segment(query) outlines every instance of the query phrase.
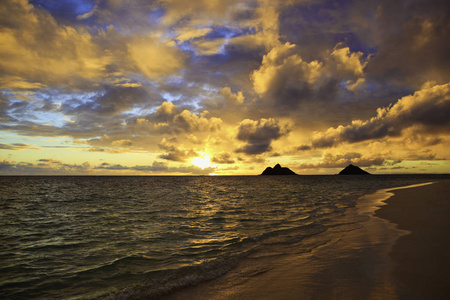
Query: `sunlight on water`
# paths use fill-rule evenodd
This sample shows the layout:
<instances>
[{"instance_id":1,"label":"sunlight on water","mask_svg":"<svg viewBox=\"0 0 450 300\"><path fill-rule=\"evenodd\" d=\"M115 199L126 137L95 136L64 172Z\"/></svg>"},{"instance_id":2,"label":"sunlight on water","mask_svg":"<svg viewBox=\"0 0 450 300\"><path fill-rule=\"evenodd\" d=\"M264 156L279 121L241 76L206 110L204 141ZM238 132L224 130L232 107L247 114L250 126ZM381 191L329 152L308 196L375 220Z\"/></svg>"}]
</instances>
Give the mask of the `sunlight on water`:
<instances>
[{"instance_id":1,"label":"sunlight on water","mask_svg":"<svg viewBox=\"0 0 450 300\"><path fill-rule=\"evenodd\" d=\"M0 248L0 299L67 298L73 297L90 298L119 292L123 289L134 287L137 293L142 290L156 294L162 291L220 276L235 266L239 259L252 253L256 258L264 247L264 253L272 251L270 245L287 245L301 242L304 236L320 234L331 224L337 225L339 218L360 195L380 189L429 181L433 177L395 176L372 176L359 179L344 178L337 176L248 177L0 177Z\"/></svg>"}]
</instances>

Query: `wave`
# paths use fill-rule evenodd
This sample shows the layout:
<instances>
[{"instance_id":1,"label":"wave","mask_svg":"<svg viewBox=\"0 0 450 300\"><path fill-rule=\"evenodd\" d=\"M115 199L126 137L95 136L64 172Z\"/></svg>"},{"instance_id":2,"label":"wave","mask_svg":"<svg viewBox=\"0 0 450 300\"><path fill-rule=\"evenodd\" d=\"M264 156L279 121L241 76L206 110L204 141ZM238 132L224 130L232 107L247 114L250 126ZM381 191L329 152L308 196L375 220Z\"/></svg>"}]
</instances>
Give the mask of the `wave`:
<instances>
[{"instance_id":1,"label":"wave","mask_svg":"<svg viewBox=\"0 0 450 300\"><path fill-rule=\"evenodd\" d=\"M114 292L99 298L110 300L136 298L151 299L156 298L180 288L192 285L195 285L201 282L211 280L220 277L235 267L238 263L239 259L236 257L232 257L228 258L223 258L212 261L204 262L194 266L188 266L177 269L166 270L157 272L153 271L146 274L150 279L145 283L138 286L128 287L116 292Z\"/></svg>"},{"instance_id":2,"label":"wave","mask_svg":"<svg viewBox=\"0 0 450 300\"><path fill-rule=\"evenodd\" d=\"M0 299L27 298L97 298L107 294L113 299L127 298L126 295L157 295L174 289L220 276L232 269L240 260L302 251L315 246L324 231L334 232L337 226L359 226L345 220L346 209L354 206L357 196L379 189L430 181L431 176L375 176L361 180L344 178L337 176L299 176L287 179L257 177L107 177L9 177L2 178L4 186L11 187L0 191L0 204L4 218L0 218L0 244L3 248L0 258L4 276L0 279Z\"/></svg>"},{"instance_id":3,"label":"wave","mask_svg":"<svg viewBox=\"0 0 450 300\"><path fill-rule=\"evenodd\" d=\"M138 286L128 287L110 294L101 298L110 300L134 298L151 299L170 293L178 289L217 278L225 274L237 266L240 260L250 255L253 257L258 257L257 253L261 252L266 256L270 255L267 246L288 245L301 242L306 237L316 235L322 233L328 229L319 222L315 222L310 224L293 228L272 231L255 237L242 239L234 239L234 242L224 247L224 251L212 251L213 257L217 257L222 253L221 257L208 260L195 265L186 266L174 269L169 269L156 271L150 271L145 274L151 280ZM247 276L255 276L267 270L260 270L254 274L247 274ZM204 251L200 257L208 257Z\"/></svg>"}]
</instances>

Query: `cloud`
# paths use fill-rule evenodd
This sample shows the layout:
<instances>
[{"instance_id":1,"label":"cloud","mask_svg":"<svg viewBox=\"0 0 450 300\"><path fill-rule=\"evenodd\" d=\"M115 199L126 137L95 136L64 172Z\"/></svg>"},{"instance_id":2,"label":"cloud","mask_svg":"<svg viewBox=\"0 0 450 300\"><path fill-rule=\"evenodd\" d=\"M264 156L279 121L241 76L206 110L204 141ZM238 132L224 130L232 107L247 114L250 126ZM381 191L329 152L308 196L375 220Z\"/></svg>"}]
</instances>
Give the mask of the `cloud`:
<instances>
[{"instance_id":1,"label":"cloud","mask_svg":"<svg viewBox=\"0 0 450 300\"><path fill-rule=\"evenodd\" d=\"M179 51L176 47L171 47L163 44L154 38L150 37L143 37L141 38L136 38L127 44L127 50L136 70L152 79L157 79L162 76L176 74L184 65L185 55Z\"/></svg>"},{"instance_id":2,"label":"cloud","mask_svg":"<svg viewBox=\"0 0 450 300\"><path fill-rule=\"evenodd\" d=\"M206 39L200 39L193 42L192 43L193 46L195 50L196 55L202 55L204 56L220 54L223 50L223 48L227 42L228 41L224 38L219 38L210 40L205 38Z\"/></svg>"},{"instance_id":3,"label":"cloud","mask_svg":"<svg viewBox=\"0 0 450 300\"><path fill-rule=\"evenodd\" d=\"M63 87L83 89L91 89L97 87L99 82L112 83L133 73L143 75L153 80L158 80L162 77L177 74L185 65L185 54L158 37L158 34L154 35L137 31L123 32L110 25L116 23L119 18L103 27L99 26L89 26L75 22L65 22L61 16L65 11L54 10L48 11L39 6L34 6L27 1L17 0L6 0L1 3L3 8L0 12L1 25L0 38L0 56L4 59L0 60L0 80L4 88L29 89L41 89L47 87ZM138 6L130 5L134 10L132 15L146 15L145 11L139 11ZM145 7L151 10L148 4L141 3L139 8ZM126 85L136 84L121 82ZM98 6L95 10L100 11Z\"/></svg>"},{"instance_id":4,"label":"cloud","mask_svg":"<svg viewBox=\"0 0 450 300\"><path fill-rule=\"evenodd\" d=\"M120 114L135 107L139 107L143 108L152 104L152 99L148 99L152 96L152 91L145 87L140 86L136 87L112 86L108 86L101 94L90 97L86 102L86 99L73 98L64 102L61 106L61 111L68 115L78 116L81 120L85 117L95 122L95 118L92 118L93 113L97 116L108 116ZM156 100L160 100L159 96Z\"/></svg>"},{"instance_id":5,"label":"cloud","mask_svg":"<svg viewBox=\"0 0 450 300\"><path fill-rule=\"evenodd\" d=\"M247 144L236 151L238 152L242 152L246 154L260 154L271 150L271 142L280 138L288 134L290 130L287 124L281 124L274 119L265 119L263 118L256 121L254 120L246 119L241 122L238 127L237 139L241 141L245 141Z\"/></svg>"},{"instance_id":6,"label":"cloud","mask_svg":"<svg viewBox=\"0 0 450 300\"><path fill-rule=\"evenodd\" d=\"M317 61L313 61L309 63L304 61L295 51L296 46L288 42L273 48L268 54L264 56L260 68L252 73L251 77L255 91L260 94L272 93L277 95L287 86L294 85L300 83L314 84L321 74L322 64Z\"/></svg>"},{"instance_id":7,"label":"cloud","mask_svg":"<svg viewBox=\"0 0 450 300\"><path fill-rule=\"evenodd\" d=\"M211 162L219 164L234 164L235 162L230 153L222 152L224 153L219 153L214 155L211 159Z\"/></svg>"},{"instance_id":8,"label":"cloud","mask_svg":"<svg viewBox=\"0 0 450 300\"><path fill-rule=\"evenodd\" d=\"M158 157L160 158L172 161L181 162L186 162L187 159L198 156L198 153L197 153L191 149L185 149L181 147L177 147L175 146L164 138L163 139L159 145L161 149L166 151L167 153L162 154Z\"/></svg>"},{"instance_id":9,"label":"cloud","mask_svg":"<svg viewBox=\"0 0 450 300\"><path fill-rule=\"evenodd\" d=\"M125 166L118 164L110 164L106 162L101 164L101 165L94 167L94 169L113 170L132 170L144 172L155 172L166 171L169 169L167 164L162 162L155 161L150 165L139 165L128 167L130 166Z\"/></svg>"},{"instance_id":10,"label":"cloud","mask_svg":"<svg viewBox=\"0 0 450 300\"><path fill-rule=\"evenodd\" d=\"M172 103L164 102L156 109L155 113L150 115L145 118L138 118L136 121L137 124L142 126L151 125L161 132L169 133L204 132L212 132L220 130L222 122L220 118L215 117L207 118L207 111L205 111L199 116L186 110L180 110Z\"/></svg>"},{"instance_id":11,"label":"cloud","mask_svg":"<svg viewBox=\"0 0 450 300\"><path fill-rule=\"evenodd\" d=\"M332 63L329 64L331 68L333 68L334 73L340 72L350 77L354 76L359 77L364 75L364 69L368 62L363 60L363 52L351 52L349 47L343 47L339 43L333 50L330 55L329 59Z\"/></svg>"},{"instance_id":12,"label":"cloud","mask_svg":"<svg viewBox=\"0 0 450 300\"><path fill-rule=\"evenodd\" d=\"M241 161L246 164L263 164L267 161L266 160L264 157L260 156L253 156L248 159L238 158L239 161Z\"/></svg>"},{"instance_id":13,"label":"cloud","mask_svg":"<svg viewBox=\"0 0 450 300\"><path fill-rule=\"evenodd\" d=\"M154 99L148 99L149 93L147 87L108 87L103 94L96 94L83 97L75 95L55 95L68 99L60 103L55 103L51 100L35 105L31 102L15 102L13 107L5 100L5 121L0 124L0 129L17 132L22 135L35 136L68 136L77 139L85 139L86 144L92 146L89 151L97 152L120 153L138 151L154 151L158 149L158 143L164 136L171 137L180 136L182 140L199 143L206 140L209 134L221 135L223 121L216 117L208 117L208 111L203 111L198 114L176 106L169 102L164 102L159 106L154 106ZM33 120L31 116L39 116L45 114L60 118L64 116L65 120L56 124L47 122L43 122L39 119ZM10 119L13 112L15 119ZM49 94L49 99L55 99Z\"/></svg>"},{"instance_id":14,"label":"cloud","mask_svg":"<svg viewBox=\"0 0 450 300\"><path fill-rule=\"evenodd\" d=\"M0 160L0 174L14 174L18 175L39 174L84 174L88 173L92 166L89 162L85 162L81 164L70 164L55 160L49 160L45 159L39 160L39 164L35 164L28 162L16 162L3 159L3 161Z\"/></svg>"},{"instance_id":15,"label":"cloud","mask_svg":"<svg viewBox=\"0 0 450 300\"><path fill-rule=\"evenodd\" d=\"M20 151L26 149L38 150L38 148L32 146L32 145L24 143L20 143L6 144L0 143L0 150L5 150Z\"/></svg>"},{"instance_id":16,"label":"cloud","mask_svg":"<svg viewBox=\"0 0 450 300\"><path fill-rule=\"evenodd\" d=\"M204 117L198 116L192 113L187 110L183 110L180 114L174 116L173 123L177 128L182 129L188 132L197 131L214 131L220 129L220 124L223 122L218 118L214 118L208 119Z\"/></svg>"},{"instance_id":17,"label":"cloud","mask_svg":"<svg viewBox=\"0 0 450 300\"><path fill-rule=\"evenodd\" d=\"M10 104L10 102L6 96L2 93L0 93L0 121L4 122L9 120L10 118L8 112Z\"/></svg>"},{"instance_id":18,"label":"cloud","mask_svg":"<svg viewBox=\"0 0 450 300\"><path fill-rule=\"evenodd\" d=\"M176 168L189 168L190 159L203 152L210 153L212 162L239 168L239 173L249 172L251 167L275 157L286 163L309 159L311 164L344 162L346 153L360 153L364 159L376 159L375 152L385 159L436 159L446 157L449 143L448 92L444 89L450 74L448 50L448 10L445 0L416 0L407 2L379 0L369 2L323 0L317 1L291 0L282 1L200 0L147 0L48 1L3 0L0 12L0 134L7 136L0 147L9 159L23 162L10 162L17 170L61 174L64 163L55 148L65 149L79 165L86 160L92 161L115 154L113 164L79 170L96 174L141 174L130 165L140 153L144 153L166 164L167 170L151 171L152 163L145 163L137 167L148 170L149 174L170 172ZM44 137L59 137L35 152L28 136L45 144ZM333 158L321 158L323 148L333 147ZM36 152L55 161L36 161ZM443 172L449 166L442 164L431 169ZM73 145L80 139L84 145Z\"/></svg>"},{"instance_id":19,"label":"cloud","mask_svg":"<svg viewBox=\"0 0 450 300\"><path fill-rule=\"evenodd\" d=\"M447 44L441 42L449 39L448 6L445 1L437 0L417 0L406 3L401 1L379 0L370 2L321 0L322 1L300 1L284 8L280 12L280 35L285 37L290 42L301 46L299 50L302 56L307 60L316 59L317 55L333 47L338 42L345 42L354 51L374 54L364 69L365 76L372 81L389 85L394 83L403 86L407 85L417 89L426 81L434 80L440 84L446 83L450 75L450 60L448 56L449 48Z\"/></svg>"},{"instance_id":20,"label":"cloud","mask_svg":"<svg viewBox=\"0 0 450 300\"><path fill-rule=\"evenodd\" d=\"M150 119L155 123L168 123L172 121L174 116L179 112L179 110L173 103L169 102L164 102L159 106L158 106L153 114L152 114ZM138 123L144 124L149 121L145 119L138 119Z\"/></svg>"},{"instance_id":21,"label":"cloud","mask_svg":"<svg viewBox=\"0 0 450 300\"><path fill-rule=\"evenodd\" d=\"M113 1L107 1L101 0L99 1L95 1L95 5L90 1L93 8L89 11L84 10L83 13L78 13L76 17L77 23L92 25L92 24L105 26L112 24L126 31L132 31L133 29L138 31L153 26L157 23L159 18L160 8L155 1L139 0L125 1L121 0Z\"/></svg>"},{"instance_id":22,"label":"cloud","mask_svg":"<svg viewBox=\"0 0 450 300\"><path fill-rule=\"evenodd\" d=\"M302 145L296 148L298 149L296 150L303 151L311 150L313 148L309 145Z\"/></svg>"},{"instance_id":23,"label":"cloud","mask_svg":"<svg viewBox=\"0 0 450 300\"><path fill-rule=\"evenodd\" d=\"M62 161L53 159L39 159L38 161L43 164L56 164L61 165L63 164Z\"/></svg>"},{"instance_id":24,"label":"cloud","mask_svg":"<svg viewBox=\"0 0 450 300\"><path fill-rule=\"evenodd\" d=\"M238 91L237 93L232 93L231 89L228 87L224 87L219 90L220 95L221 94L222 94L227 102L233 104L243 104L244 102L244 97L242 91Z\"/></svg>"},{"instance_id":25,"label":"cloud","mask_svg":"<svg viewBox=\"0 0 450 300\"><path fill-rule=\"evenodd\" d=\"M350 153L340 154L334 155L330 153L327 153L323 155L321 162L315 163L306 163L300 164L300 168L304 169L325 168L343 168L350 164L358 165L360 167L380 166L388 163L384 158L380 157L372 157L364 155L360 153ZM399 163L400 161L394 162Z\"/></svg>"},{"instance_id":26,"label":"cloud","mask_svg":"<svg viewBox=\"0 0 450 300\"><path fill-rule=\"evenodd\" d=\"M104 152L114 154L119 154L123 153L130 152L130 149L128 148L107 148L95 147L91 147L87 150L90 152Z\"/></svg>"},{"instance_id":27,"label":"cloud","mask_svg":"<svg viewBox=\"0 0 450 300\"><path fill-rule=\"evenodd\" d=\"M278 10L289 3L280 2L260 1L222 0L216 1L194 0L189 2L176 0L165 0L160 2L165 11L161 19L163 26L174 26L178 35L174 39L178 45L189 48L198 56L228 55L226 47L245 49L268 49L277 44L279 39L278 26ZM221 30L226 30L228 33L222 34Z\"/></svg>"},{"instance_id":28,"label":"cloud","mask_svg":"<svg viewBox=\"0 0 450 300\"><path fill-rule=\"evenodd\" d=\"M51 15L44 10L33 6L26 1L4 0L2 4L2 9L0 15L2 29L0 33L0 55L2 59L0 63L0 71L6 79L13 86L19 82L23 84L54 85L83 85L85 82L102 76L107 65L111 63L112 56L104 52L101 46L96 43L88 31L58 24ZM12 77L18 80L11 81Z\"/></svg>"},{"instance_id":29,"label":"cloud","mask_svg":"<svg viewBox=\"0 0 450 300\"><path fill-rule=\"evenodd\" d=\"M240 1L234 0L227 0L229 1L221 0L216 1L200 0L187 1L179 0L161 0L160 2L162 7L167 11L162 18L162 22L166 25L171 25L183 19L192 19L201 24L204 22L210 21L212 17L215 21L226 20L230 12L240 8L239 5L235 5Z\"/></svg>"},{"instance_id":30,"label":"cloud","mask_svg":"<svg viewBox=\"0 0 450 300\"><path fill-rule=\"evenodd\" d=\"M450 77L450 58L448 54L450 50L448 43L442 42L450 40L450 32L448 2L437 0L423 1L419 0L406 3L399 1L380 0L377 9L377 21L374 30L377 40L378 52L374 58L367 66L367 72L384 80L394 81L405 84L412 85L417 88L427 81L433 80L440 84L446 83Z\"/></svg>"},{"instance_id":31,"label":"cloud","mask_svg":"<svg viewBox=\"0 0 450 300\"><path fill-rule=\"evenodd\" d=\"M144 165L126 166L119 164L115 164L103 163L98 166L92 168L96 170L121 171L130 171L134 174L136 170L141 173L175 173L184 174L203 175L208 174L214 172L215 168L208 168L202 169L198 167L194 166L186 166L184 165L176 167L169 167L167 163L155 161L150 165Z\"/></svg>"},{"instance_id":32,"label":"cloud","mask_svg":"<svg viewBox=\"0 0 450 300\"><path fill-rule=\"evenodd\" d=\"M133 145L132 141L128 139L119 139L121 140L116 140L111 143L113 145L111 146L120 147L129 147Z\"/></svg>"},{"instance_id":33,"label":"cloud","mask_svg":"<svg viewBox=\"0 0 450 300\"><path fill-rule=\"evenodd\" d=\"M150 165L143 165L127 166L119 164L111 164L107 162L102 163L99 165L93 165L89 162L85 162L81 164L69 164L59 161L51 159L38 159L39 163L35 164L27 162L15 162L4 159L0 160L0 174L9 175L49 174L56 175L97 174L132 174L153 173L157 174L166 173L203 175L211 173L216 170L213 168L208 168L202 169L195 166L187 166L183 165L175 167L169 167L166 163L155 161Z\"/></svg>"},{"instance_id":34,"label":"cloud","mask_svg":"<svg viewBox=\"0 0 450 300\"><path fill-rule=\"evenodd\" d=\"M333 50L320 57L321 61L316 59L309 62L305 61L299 54L299 48L294 44L287 42L273 47L264 57L259 69L253 71L250 76L254 91L272 108L281 113L289 113L299 108L301 103L310 102L337 101L340 97L339 92L341 88L340 83L346 81L346 89L353 91L364 84L364 68L367 63L362 52L351 52L349 47L345 47L341 44L336 45Z\"/></svg>"},{"instance_id":35,"label":"cloud","mask_svg":"<svg viewBox=\"0 0 450 300\"><path fill-rule=\"evenodd\" d=\"M345 85L347 89L348 90L353 92L360 88L364 87L365 85L365 78L358 78L357 80L353 82L352 80L348 80Z\"/></svg>"},{"instance_id":36,"label":"cloud","mask_svg":"<svg viewBox=\"0 0 450 300\"><path fill-rule=\"evenodd\" d=\"M211 32L213 28L182 28L178 29L178 31L179 35L175 39L179 42L185 42L185 41L197 38L202 37Z\"/></svg>"},{"instance_id":37,"label":"cloud","mask_svg":"<svg viewBox=\"0 0 450 300\"><path fill-rule=\"evenodd\" d=\"M428 87L416 92L412 95L406 96L400 99L392 106L385 108L379 108L377 111L377 116L365 121L359 120L354 120L351 125L333 127L323 132L316 133L313 137L311 145L315 148L320 148L331 147L343 143L354 143L374 139L380 139L386 137L396 137L401 135L403 130L408 128L415 127L420 131L432 134L435 132L450 132L450 95L450 83L443 85L436 85L432 87Z\"/></svg>"},{"instance_id":38,"label":"cloud","mask_svg":"<svg viewBox=\"0 0 450 300\"><path fill-rule=\"evenodd\" d=\"M7 172L14 167L14 164L9 161L5 159L4 160L0 160L0 172L4 172L5 171Z\"/></svg>"}]
</instances>

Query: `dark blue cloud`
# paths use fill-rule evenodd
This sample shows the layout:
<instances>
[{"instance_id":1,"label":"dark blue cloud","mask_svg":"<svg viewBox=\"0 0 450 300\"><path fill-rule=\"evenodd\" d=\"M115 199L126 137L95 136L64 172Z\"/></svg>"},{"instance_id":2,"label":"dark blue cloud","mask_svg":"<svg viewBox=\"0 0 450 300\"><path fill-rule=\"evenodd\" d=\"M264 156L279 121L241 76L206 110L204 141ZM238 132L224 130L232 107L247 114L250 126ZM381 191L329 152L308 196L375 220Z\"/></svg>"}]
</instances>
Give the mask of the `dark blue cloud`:
<instances>
[{"instance_id":1,"label":"dark blue cloud","mask_svg":"<svg viewBox=\"0 0 450 300\"><path fill-rule=\"evenodd\" d=\"M159 8L159 9L152 10L149 14L149 16L150 20L154 23L159 23L161 18L162 17L163 17L166 12L166 10L164 9Z\"/></svg>"},{"instance_id":2,"label":"dark blue cloud","mask_svg":"<svg viewBox=\"0 0 450 300\"><path fill-rule=\"evenodd\" d=\"M65 20L71 22L76 21L77 16L82 15L89 12L94 8L95 4L95 0L33 0L29 2L35 6L39 6L49 11L56 20L61 21Z\"/></svg>"},{"instance_id":3,"label":"dark blue cloud","mask_svg":"<svg viewBox=\"0 0 450 300\"><path fill-rule=\"evenodd\" d=\"M230 38L244 35L249 34L253 34L255 33L255 29L249 28L232 28L225 26L220 26L216 27L213 27L211 32L206 35L206 38L209 39L226 38Z\"/></svg>"},{"instance_id":4,"label":"dark blue cloud","mask_svg":"<svg viewBox=\"0 0 450 300\"><path fill-rule=\"evenodd\" d=\"M371 31L370 24L374 21L376 9L373 4L363 6L352 0L324 0L315 2L304 2L288 8L281 12L279 20L280 22L280 34L286 37L287 40L301 46L301 53L307 60L316 59L317 54L323 51L331 49L338 43L344 43L350 47L351 51L360 51L366 54L375 53L378 49ZM357 20L364 20L368 25L362 26Z\"/></svg>"}]
</instances>

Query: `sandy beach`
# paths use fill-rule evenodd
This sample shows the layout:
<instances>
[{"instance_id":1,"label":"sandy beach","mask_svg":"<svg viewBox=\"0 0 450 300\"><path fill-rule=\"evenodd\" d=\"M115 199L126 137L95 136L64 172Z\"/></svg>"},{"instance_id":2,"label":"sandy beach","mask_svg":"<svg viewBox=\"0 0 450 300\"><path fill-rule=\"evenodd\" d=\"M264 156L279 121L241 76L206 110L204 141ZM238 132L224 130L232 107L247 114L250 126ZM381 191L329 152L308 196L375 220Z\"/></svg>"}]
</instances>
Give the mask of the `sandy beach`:
<instances>
[{"instance_id":1,"label":"sandy beach","mask_svg":"<svg viewBox=\"0 0 450 300\"><path fill-rule=\"evenodd\" d=\"M447 299L450 294L450 214L450 182L446 181L417 188L394 190L395 195L387 200L387 205L376 211L376 216L387 219L397 224L399 229L408 230L410 234L402 236L395 243L390 254L396 265L393 273L399 284L398 291L400 298L405 299Z\"/></svg>"},{"instance_id":2,"label":"sandy beach","mask_svg":"<svg viewBox=\"0 0 450 300\"><path fill-rule=\"evenodd\" d=\"M362 197L354 210L349 210L336 226L329 224L329 229L322 234L305 239L296 246L296 250L288 249L280 249L280 255L261 255L244 259L237 267L222 277L166 295L162 299L409 299L444 299L450 291L448 284L450 277L450 244L448 239L450 224L450 181L445 181L422 186L403 189L383 190L375 194ZM319 245L312 249L307 245Z\"/></svg>"}]
</instances>

